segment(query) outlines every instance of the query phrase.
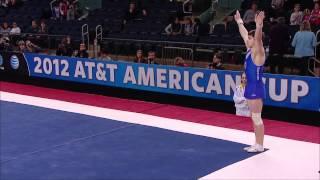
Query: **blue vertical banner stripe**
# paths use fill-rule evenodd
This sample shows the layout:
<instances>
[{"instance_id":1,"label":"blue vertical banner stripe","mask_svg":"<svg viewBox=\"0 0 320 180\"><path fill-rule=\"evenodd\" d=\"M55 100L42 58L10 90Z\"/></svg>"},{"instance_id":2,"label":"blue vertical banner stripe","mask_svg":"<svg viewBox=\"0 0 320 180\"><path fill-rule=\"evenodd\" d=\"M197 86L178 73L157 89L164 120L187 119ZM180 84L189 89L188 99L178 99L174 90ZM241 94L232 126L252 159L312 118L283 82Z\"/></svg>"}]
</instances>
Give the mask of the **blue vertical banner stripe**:
<instances>
[{"instance_id":1,"label":"blue vertical banner stripe","mask_svg":"<svg viewBox=\"0 0 320 180\"><path fill-rule=\"evenodd\" d=\"M95 84L114 87L129 88L141 90L174 94L198 97L231 101L236 85L240 83L240 72L236 71L219 71L206 69L157 65L140 64L127 62L113 61L100 61L92 59L73 58L24 53L28 66L30 76ZM267 105L316 111L320 111L320 78L312 77L285 75L264 74L263 81L265 82L266 94L265 104Z\"/></svg>"}]
</instances>

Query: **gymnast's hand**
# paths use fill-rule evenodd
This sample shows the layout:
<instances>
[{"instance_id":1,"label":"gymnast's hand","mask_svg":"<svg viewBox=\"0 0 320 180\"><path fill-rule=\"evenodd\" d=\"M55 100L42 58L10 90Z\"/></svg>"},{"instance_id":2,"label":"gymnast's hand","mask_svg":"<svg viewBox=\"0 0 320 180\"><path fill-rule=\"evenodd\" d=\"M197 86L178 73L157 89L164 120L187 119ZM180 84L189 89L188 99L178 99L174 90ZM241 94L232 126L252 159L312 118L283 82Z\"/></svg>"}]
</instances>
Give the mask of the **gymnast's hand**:
<instances>
[{"instance_id":1,"label":"gymnast's hand","mask_svg":"<svg viewBox=\"0 0 320 180\"><path fill-rule=\"evenodd\" d=\"M237 9L235 16L234 14L234 18L238 25L239 24L243 24L243 21L238 10Z\"/></svg>"},{"instance_id":2,"label":"gymnast's hand","mask_svg":"<svg viewBox=\"0 0 320 180\"><path fill-rule=\"evenodd\" d=\"M257 27L261 27L263 24L263 20L264 22L265 15L264 11L262 11L258 12L255 16L255 22Z\"/></svg>"}]
</instances>

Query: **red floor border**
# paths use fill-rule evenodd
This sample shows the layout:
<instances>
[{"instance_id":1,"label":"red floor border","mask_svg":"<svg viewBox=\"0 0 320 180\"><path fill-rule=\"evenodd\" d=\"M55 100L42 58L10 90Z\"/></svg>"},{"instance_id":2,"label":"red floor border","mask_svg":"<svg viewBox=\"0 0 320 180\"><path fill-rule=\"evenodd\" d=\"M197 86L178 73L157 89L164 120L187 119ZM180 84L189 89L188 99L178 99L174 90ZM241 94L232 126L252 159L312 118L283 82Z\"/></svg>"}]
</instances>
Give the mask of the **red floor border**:
<instances>
[{"instance_id":1,"label":"red floor border","mask_svg":"<svg viewBox=\"0 0 320 180\"><path fill-rule=\"evenodd\" d=\"M210 111L184 107L134 100L111 97L93 94L82 93L63 90L46 88L28 85L4 82L0 82L0 89L1 91L33 96L59 100L95 106L141 113L163 117L176 119L210 125L248 131L252 131L251 119L240 117L230 114ZM309 126L266 119L264 119L266 134L269 135L291 139L316 143L320 144L320 127Z\"/></svg>"}]
</instances>

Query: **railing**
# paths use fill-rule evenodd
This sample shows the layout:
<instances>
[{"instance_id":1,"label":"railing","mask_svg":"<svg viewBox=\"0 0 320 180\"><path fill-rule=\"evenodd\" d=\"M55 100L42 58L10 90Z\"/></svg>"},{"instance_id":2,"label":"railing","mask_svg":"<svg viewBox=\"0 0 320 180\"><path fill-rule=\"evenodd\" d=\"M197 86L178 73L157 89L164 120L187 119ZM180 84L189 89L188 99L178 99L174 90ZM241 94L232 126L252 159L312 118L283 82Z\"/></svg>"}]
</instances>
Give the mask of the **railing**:
<instances>
[{"instance_id":1,"label":"railing","mask_svg":"<svg viewBox=\"0 0 320 180\"><path fill-rule=\"evenodd\" d=\"M124 41L141 42L151 43L168 44L180 44L181 46L186 45L188 45L193 46L191 45L208 46L224 48L246 48L245 45L241 45L223 44L217 44L199 43L182 42L170 41L152 40L142 40L136 39L118 38L103 38L103 41L108 41L112 40L117 41ZM208 38L210 38L209 36Z\"/></svg>"},{"instance_id":2,"label":"railing","mask_svg":"<svg viewBox=\"0 0 320 180\"><path fill-rule=\"evenodd\" d=\"M202 67L206 67L208 63L212 61L212 57L214 52L221 51L225 54L227 54L224 63L233 63L228 61L230 56L236 57L230 59L239 59L240 62L243 57L243 53L246 49L244 45L217 44L196 43L165 41L142 40L136 39L130 39L108 38L103 38L101 46L114 56L114 59L132 60L135 55L137 50L140 49L144 51L145 56L150 49L156 52L156 55L160 64L173 64L175 57L181 57L185 60L187 64L191 66ZM178 51L170 53L170 57L167 56L169 51L175 49ZM182 55L180 52L186 50L186 55Z\"/></svg>"},{"instance_id":3,"label":"railing","mask_svg":"<svg viewBox=\"0 0 320 180\"><path fill-rule=\"evenodd\" d=\"M194 56L193 52L194 52L192 48L187 48L175 47L167 46L163 48L162 55L162 64L171 65L175 65L176 62L174 61L176 57L180 57L187 62L191 62L191 65L193 68L194 64Z\"/></svg>"},{"instance_id":4,"label":"railing","mask_svg":"<svg viewBox=\"0 0 320 180\"><path fill-rule=\"evenodd\" d=\"M54 12L53 7L53 3L57 2L57 0L53 0L50 2L51 14Z\"/></svg>"},{"instance_id":5,"label":"railing","mask_svg":"<svg viewBox=\"0 0 320 180\"><path fill-rule=\"evenodd\" d=\"M100 41L102 41L103 37L103 30L102 25L97 25L96 28L96 39Z\"/></svg>"},{"instance_id":6,"label":"railing","mask_svg":"<svg viewBox=\"0 0 320 180\"><path fill-rule=\"evenodd\" d=\"M315 57L318 58L319 58L318 55L318 48L320 44L320 41L318 41L320 32L320 31L319 29L316 33L316 38L317 42L315 48Z\"/></svg>"},{"instance_id":7,"label":"railing","mask_svg":"<svg viewBox=\"0 0 320 180\"><path fill-rule=\"evenodd\" d=\"M189 5L187 4L193 1L191 0L186 0L185 2L184 0L182 7L183 5L182 9L183 7L183 12L184 14L188 14L192 15L192 11L190 12L191 11L186 11L186 5Z\"/></svg>"},{"instance_id":8,"label":"railing","mask_svg":"<svg viewBox=\"0 0 320 180\"><path fill-rule=\"evenodd\" d=\"M146 40L133 39L115 38L104 38L101 33L99 36L99 29L101 28L97 27L98 33L96 37L103 42L115 41L128 42L139 42L142 44L157 44L160 46L167 46L186 47L196 49L212 49L210 50L219 49L244 49L245 51L245 46L243 45L217 44L199 43L182 42L168 41ZM12 34L8 34L0 33L0 36L5 36L10 37L10 41L11 45L17 45L17 41L31 39L36 45L39 42L45 45L44 48L49 49L57 49L60 42L62 38L66 37L69 35L41 34L28 33ZM85 30L87 31L82 30L85 32L83 38L82 36L76 39L72 39L78 47L78 46L81 41L86 43L87 46L89 40L84 37L89 35L88 29Z\"/></svg>"},{"instance_id":9,"label":"railing","mask_svg":"<svg viewBox=\"0 0 320 180\"><path fill-rule=\"evenodd\" d=\"M215 11L219 5L219 1L217 0L212 0L211 7L212 11Z\"/></svg>"},{"instance_id":10,"label":"railing","mask_svg":"<svg viewBox=\"0 0 320 180\"><path fill-rule=\"evenodd\" d=\"M95 31L96 35L95 33L94 46L94 57L98 57L98 55L100 51L100 45L99 45L102 40L103 36L103 30L101 25L97 25L95 30L97 31Z\"/></svg>"},{"instance_id":11,"label":"railing","mask_svg":"<svg viewBox=\"0 0 320 180\"><path fill-rule=\"evenodd\" d=\"M88 24L83 24L81 28L82 39L82 43L86 44L87 49L89 49L90 45L89 47L90 43L89 31L89 27Z\"/></svg>"},{"instance_id":12,"label":"railing","mask_svg":"<svg viewBox=\"0 0 320 180\"><path fill-rule=\"evenodd\" d=\"M315 58L311 58L310 60L309 58L308 65L308 69L309 73L310 73L316 77L319 77L320 75L320 60L319 60Z\"/></svg>"}]
</instances>

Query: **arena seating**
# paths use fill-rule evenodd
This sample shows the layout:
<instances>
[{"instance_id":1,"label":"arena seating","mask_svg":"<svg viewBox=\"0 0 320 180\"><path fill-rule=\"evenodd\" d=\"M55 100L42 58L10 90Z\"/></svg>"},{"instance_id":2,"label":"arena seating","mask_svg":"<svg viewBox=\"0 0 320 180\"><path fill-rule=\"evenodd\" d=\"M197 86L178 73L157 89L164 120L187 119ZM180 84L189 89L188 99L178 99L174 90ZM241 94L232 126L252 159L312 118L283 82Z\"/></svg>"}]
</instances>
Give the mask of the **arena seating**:
<instances>
[{"instance_id":1,"label":"arena seating","mask_svg":"<svg viewBox=\"0 0 320 180\"><path fill-rule=\"evenodd\" d=\"M180 47L185 47L194 49L194 59L211 61L211 57L202 51L197 51L197 49L205 49L214 51L222 51L227 57L231 57L244 51L244 44L240 36L236 22L219 23L214 25L210 34L198 36L187 36L181 35L173 36L169 36L164 33L164 29L169 23L172 17L181 14L182 8L181 3L167 0L155 0L145 1L144 7L148 13L148 17L139 17L133 20L129 21L122 27L122 23L125 11L128 9L128 1L122 0L103 0L102 8L89 11L88 17L82 20L55 20L50 17L51 13L50 4L51 0L25 0L22 6L6 9L0 8L0 22L9 22L9 24L15 21L21 27L23 34L31 25L31 20L35 19L39 21L44 18L49 28L49 35L69 35L76 44L81 43L81 28L83 24L88 24L91 41L95 35L95 29L97 25L102 25L103 29L103 37L106 38L101 44L102 48L107 49L109 53L119 55L134 55L136 49L142 48L146 51L154 48L159 56L164 46L176 43ZM56 48L63 36L58 36L50 40L50 48ZM289 32L292 39L295 33L299 30L299 26L289 26ZM264 25L264 32L267 36L269 31L271 25L267 22ZM239 62L233 58L224 61L228 63ZM250 30L255 28L254 24L248 24L247 27ZM268 47L268 36L264 41L264 45ZM312 27L315 33L320 27ZM289 53L293 53L293 49L289 47ZM119 40L120 39L129 39L129 41Z\"/></svg>"}]
</instances>

